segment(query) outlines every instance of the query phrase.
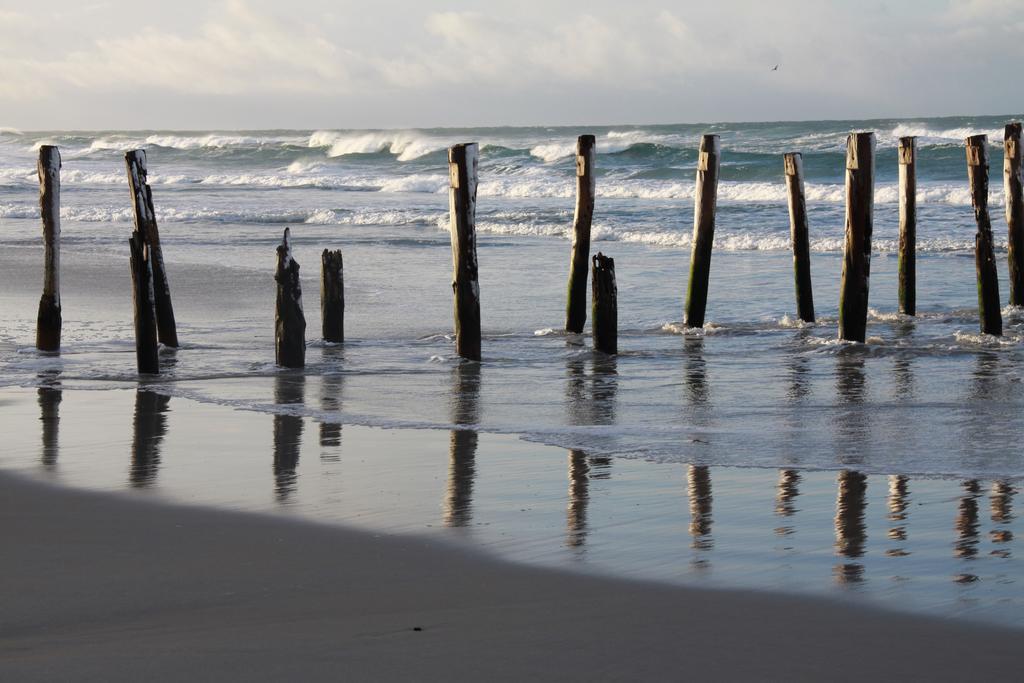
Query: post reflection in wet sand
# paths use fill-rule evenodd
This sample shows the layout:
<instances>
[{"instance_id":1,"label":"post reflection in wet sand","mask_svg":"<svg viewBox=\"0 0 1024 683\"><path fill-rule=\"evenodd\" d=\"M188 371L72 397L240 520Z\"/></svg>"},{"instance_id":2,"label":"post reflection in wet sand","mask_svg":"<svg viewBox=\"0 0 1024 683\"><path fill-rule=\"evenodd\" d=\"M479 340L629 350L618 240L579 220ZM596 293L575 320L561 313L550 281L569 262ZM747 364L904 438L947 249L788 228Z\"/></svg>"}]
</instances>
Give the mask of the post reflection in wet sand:
<instances>
[{"instance_id":1,"label":"post reflection in wet sand","mask_svg":"<svg viewBox=\"0 0 1024 683\"><path fill-rule=\"evenodd\" d=\"M906 528L908 501L908 477L901 475L889 475L888 480L888 513L887 518L891 523L887 534L889 539L901 543L896 547L886 550L885 554L890 557L901 557L909 554L901 544L907 540Z\"/></svg>"},{"instance_id":2,"label":"post reflection in wet sand","mask_svg":"<svg viewBox=\"0 0 1024 683\"><path fill-rule=\"evenodd\" d=\"M858 465L863 461L863 447L871 443L870 406L866 403L867 391L865 371L865 361L862 348L853 346L839 350L836 361L836 377L837 405L833 418L833 425L835 432L835 444L839 461L845 464Z\"/></svg>"},{"instance_id":3,"label":"post reflection in wet sand","mask_svg":"<svg viewBox=\"0 0 1024 683\"><path fill-rule=\"evenodd\" d=\"M693 538L691 546L695 549L703 551L711 550L714 544L711 533L712 525L712 504L713 500L710 473L708 466L689 465L687 473L687 487L691 520L689 527L689 532Z\"/></svg>"},{"instance_id":4,"label":"post reflection in wet sand","mask_svg":"<svg viewBox=\"0 0 1024 683\"><path fill-rule=\"evenodd\" d=\"M131 460L129 475L130 484L134 487L146 487L154 482L160 466L160 455L162 443L167 430L167 414L169 410L170 397L150 390L138 388L136 392L133 425L133 434Z\"/></svg>"},{"instance_id":5,"label":"post reflection in wet sand","mask_svg":"<svg viewBox=\"0 0 1024 683\"><path fill-rule=\"evenodd\" d=\"M694 407L704 407L708 405L711 399L707 379L707 365L704 355L704 338L699 336L685 337L684 346L685 350L684 371L684 379L690 404Z\"/></svg>"},{"instance_id":6,"label":"post reflection in wet sand","mask_svg":"<svg viewBox=\"0 0 1024 683\"><path fill-rule=\"evenodd\" d=\"M319 429L319 444L321 448L321 461L340 461L340 452L342 433L342 422L329 421L325 420L320 422ZM340 412L342 405L343 376L337 372L331 372L321 376L321 392L320 403L323 412L334 413Z\"/></svg>"},{"instance_id":7,"label":"post reflection in wet sand","mask_svg":"<svg viewBox=\"0 0 1024 683\"><path fill-rule=\"evenodd\" d=\"M460 428L451 430L450 441L448 483L444 508L444 524L449 527L466 527L472 522L472 495L476 471L475 464L479 436L475 429ZM453 369L452 390L450 402L452 424L457 425L476 425L479 420L479 400L481 377L481 365L475 362L461 362Z\"/></svg>"},{"instance_id":8,"label":"post reflection in wet sand","mask_svg":"<svg viewBox=\"0 0 1024 683\"><path fill-rule=\"evenodd\" d=\"M59 407L62 400L62 390L58 381L50 385L38 388L38 403L40 407L41 437L41 462L44 469L53 471L56 467L59 453L59 424L60 420Z\"/></svg>"},{"instance_id":9,"label":"post reflection in wet sand","mask_svg":"<svg viewBox=\"0 0 1024 683\"><path fill-rule=\"evenodd\" d=\"M296 489L297 481L296 469L298 464L304 425L303 418L299 415L275 412L273 423L273 470L275 485L275 497L279 503L287 503ZM275 404L279 406L302 406L305 400L305 375L300 372L289 372L279 371L275 378Z\"/></svg>"},{"instance_id":10,"label":"post reflection in wet sand","mask_svg":"<svg viewBox=\"0 0 1024 683\"><path fill-rule=\"evenodd\" d=\"M897 399L912 399L915 395L915 387L912 366L912 358L911 353L906 347L910 344L916 324L912 321L899 321L893 327L895 344L899 347L903 347L898 353L893 362L894 394Z\"/></svg>"},{"instance_id":11,"label":"post reflection in wet sand","mask_svg":"<svg viewBox=\"0 0 1024 683\"><path fill-rule=\"evenodd\" d=\"M1008 481L995 481L992 485L990 495L990 509L991 521L999 526L990 531L990 538L993 543L1003 546L991 551L992 555L1009 559L1012 555L1009 544L1013 539L1013 532L1007 528L1000 528L1011 524L1014 519L1012 507L1012 498L1017 491Z\"/></svg>"},{"instance_id":12,"label":"post reflection in wet sand","mask_svg":"<svg viewBox=\"0 0 1024 683\"><path fill-rule=\"evenodd\" d=\"M574 449L569 451L569 487L568 492L569 500L567 508L567 546L574 548L583 548L587 534L587 527L586 520L589 497L590 466L587 455L584 451Z\"/></svg>"},{"instance_id":13,"label":"post reflection in wet sand","mask_svg":"<svg viewBox=\"0 0 1024 683\"><path fill-rule=\"evenodd\" d=\"M799 494L799 484L802 478L797 470L780 470L775 505L775 514L782 517L792 517L797 511L795 501ZM792 525L781 525L774 530L777 535L789 535L793 533L794 529Z\"/></svg>"},{"instance_id":14,"label":"post reflection in wet sand","mask_svg":"<svg viewBox=\"0 0 1024 683\"><path fill-rule=\"evenodd\" d=\"M978 480L968 480L962 483L964 494L959 500L955 526L958 536L954 546L954 556L963 559L973 559L978 555L979 535L979 511L978 498L982 492ZM973 581L978 578L972 574L964 573L956 577L959 582Z\"/></svg>"},{"instance_id":15,"label":"post reflection in wet sand","mask_svg":"<svg viewBox=\"0 0 1024 683\"><path fill-rule=\"evenodd\" d=\"M838 556L852 560L856 560L864 555L867 538L865 520L867 481L866 475L852 470L842 470L838 476L838 489L835 521L835 546ZM834 575L837 583L856 583L864 580L864 566L859 562L847 562L836 565Z\"/></svg>"},{"instance_id":16,"label":"post reflection in wet sand","mask_svg":"<svg viewBox=\"0 0 1024 683\"><path fill-rule=\"evenodd\" d=\"M787 400L794 403L799 402L811 394L810 377L810 361L803 351L806 347L807 340L811 335L808 329L798 329L794 337L794 344L787 351L785 356L790 380L786 394Z\"/></svg>"}]
</instances>

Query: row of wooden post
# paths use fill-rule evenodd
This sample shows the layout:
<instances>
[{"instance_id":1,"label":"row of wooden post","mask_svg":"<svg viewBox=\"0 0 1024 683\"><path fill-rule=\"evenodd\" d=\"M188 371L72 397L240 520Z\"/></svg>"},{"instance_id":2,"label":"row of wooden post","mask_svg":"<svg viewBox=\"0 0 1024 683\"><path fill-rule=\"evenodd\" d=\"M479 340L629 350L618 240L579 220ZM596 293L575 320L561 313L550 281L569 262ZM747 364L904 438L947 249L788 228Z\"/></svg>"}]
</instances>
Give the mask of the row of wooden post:
<instances>
[{"instance_id":1,"label":"row of wooden post","mask_svg":"<svg viewBox=\"0 0 1024 683\"><path fill-rule=\"evenodd\" d=\"M135 229L129 241L138 372L159 373L158 342L175 349L179 343L147 171L145 151L133 150L124 155L132 198ZM595 137L585 134L577 140L576 161L577 191L567 295L565 330L570 333L582 333L586 319L587 270L590 265L592 285L592 327L595 350L617 354L617 295L614 260L600 253L590 259L591 228L595 202ZM873 213L875 137L871 132L851 133L847 142L845 242L839 308L839 337L845 340L866 341ZM456 352L465 359L481 359L480 298L475 223L479 155L476 143L462 143L449 148L450 208ZM683 324L694 329L704 325L714 232L721 149L718 135L703 135L698 152L692 249ZM41 146L39 156L40 203L44 238L44 285L37 321L37 348L47 351L59 351L61 327L59 272L60 202L60 153L55 146ZM1001 335L1002 323L988 199L987 136L977 135L966 138L968 176L977 227L976 252L980 327L984 334ZM303 367L305 352L305 324L298 271L286 229L278 253L275 328L275 359L283 367ZM916 138L899 139L899 251L898 270L899 312L916 315ZM1005 206L1009 235L1010 304L1024 306L1024 205L1021 160L1021 123L1007 124L1004 139ZM809 236L801 154L786 153L784 159L794 263L794 280L798 316L807 323L815 320L811 280ZM323 338L333 343L345 340L342 252L326 250L322 252L321 305Z\"/></svg>"}]
</instances>

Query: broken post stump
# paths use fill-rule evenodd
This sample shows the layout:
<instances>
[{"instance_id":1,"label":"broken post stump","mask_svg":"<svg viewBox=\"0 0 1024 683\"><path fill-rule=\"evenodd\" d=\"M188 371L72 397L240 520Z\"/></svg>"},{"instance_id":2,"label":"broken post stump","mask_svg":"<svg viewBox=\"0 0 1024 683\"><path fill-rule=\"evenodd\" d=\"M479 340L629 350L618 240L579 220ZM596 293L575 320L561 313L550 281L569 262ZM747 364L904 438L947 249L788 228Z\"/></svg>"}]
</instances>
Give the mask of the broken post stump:
<instances>
[{"instance_id":1,"label":"broken post stump","mask_svg":"<svg viewBox=\"0 0 1024 683\"><path fill-rule=\"evenodd\" d=\"M176 325L153 203L151 189L148 183L146 154L144 150L132 150L125 154L126 167L132 197L135 228L148 246L152 272L159 341L166 346L177 348L179 344L176 329Z\"/></svg>"},{"instance_id":2,"label":"broken post stump","mask_svg":"<svg viewBox=\"0 0 1024 683\"><path fill-rule=\"evenodd\" d=\"M871 132L850 133L847 140L845 243L839 306L839 339L864 343L866 337L870 272L871 241L873 226L873 194L875 135Z\"/></svg>"},{"instance_id":3,"label":"broken post stump","mask_svg":"<svg viewBox=\"0 0 1024 683\"><path fill-rule=\"evenodd\" d=\"M595 135L580 135L577 142L576 167L577 187L570 269L567 291L567 301L565 331L578 334L583 332L586 319L586 296L591 229L595 200L595 178L594 174L595 148Z\"/></svg>"},{"instance_id":4,"label":"broken post stump","mask_svg":"<svg viewBox=\"0 0 1024 683\"><path fill-rule=\"evenodd\" d=\"M713 244L720 158L720 141L718 135L703 135L700 143L696 179L694 224L688 289L683 322L686 327L700 328L704 326L712 248Z\"/></svg>"},{"instance_id":5,"label":"broken post stump","mask_svg":"<svg viewBox=\"0 0 1024 683\"><path fill-rule=\"evenodd\" d=\"M796 300L798 316L802 321L811 323L815 321L810 264L809 234L802 167L802 155L798 153L786 153L784 157L784 168L786 178L794 264L794 276Z\"/></svg>"},{"instance_id":6,"label":"broken post stump","mask_svg":"<svg viewBox=\"0 0 1024 683\"><path fill-rule=\"evenodd\" d=\"M478 163L478 147L476 143L460 143L449 148L450 192L450 231L453 261L453 283L456 350L459 356L472 360L481 360L481 332L475 222Z\"/></svg>"},{"instance_id":7,"label":"broken post stump","mask_svg":"<svg viewBox=\"0 0 1024 683\"><path fill-rule=\"evenodd\" d=\"M987 135L975 135L965 139L970 192L977 226L975 241L975 257L979 307L980 329L981 333L1002 336L1002 323L997 272L993 250L993 241L990 218L988 210L988 180Z\"/></svg>"},{"instance_id":8,"label":"broken post stump","mask_svg":"<svg viewBox=\"0 0 1024 683\"><path fill-rule=\"evenodd\" d=\"M141 374L159 374L158 338L152 277L151 253L148 245L136 229L129 240L135 336L136 342L137 370Z\"/></svg>"},{"instance_id":9,"label":"broken post stump","mask_svg":"<svg viewBox=\"0 0 1024 683\"><path fill-rule=\"evenodd\" d=\"M898 145L899 189L898 303L899 313L912 316L916 315L916 137L900 137Z\"/></svg>"},{"instance_id":10,"label":"broken post stump","mask_svg":"<svg viewBox=\"0 0 1024 683\"><path fill-rule=\"evenodd\" d=\"M1024 199L1022 187L1022 158L1021 141L1022 125L1019 121L1005 125L1004 137L1004 179L1005 211L1008 229L1008 248L1010 304L1016 306L1024 306Z\"/></svg>"},{"instance_id":11,"label":"broken post stump","mask_svg":"<svg viewBox=\"0 0 1024 683\"><path fill-rule=\"evenodd\" d=\"M43 231L44 255L44 279L43 292L38 307L36 346L40 351L58 351L60 347L62 320L59 279L60 261L60 182L61 157L57 146L43 145L39 150L37 169L40 186L40 206Z\"/></svg>"},{"instance_id":12,"label":"broken post stump","mask_svg":"<svg viewBox=\"0 0 1024 683\"><path fill-rule=\"evenodd\" d=\"M595 350L609 354L617 354L617 290L614 265L614 260L599 253L593 257L592 268L592 331Z\"/></svg>"},{"instance_id":13,"label":"broken post stump","mask_svg":"<svg viewBox=\"0 0 1024 683\"><path fill-rule=\"evenodd\" d=\"M277 365L289 368L304 368L305 348L305 341L304 337L306 325L301 300L301 287L299 275L299 265L292 256L290 241L290 228L285 228L282 243L277 246L277 268L275 276L277 287L275 325L275 356Z\"/></svg>"},{"instance_id":14,"label":"broken post stump","mask_svg":"<svg viewBox=\"0 0 1024 683\"><path fill-rule=\"evenodd\" d=\"M341 250L331 251L324 249L322 254L321 293L322 332L324 341L339 343L344 342L344 308L343 261Z\"/></svg>"}]
</instances>

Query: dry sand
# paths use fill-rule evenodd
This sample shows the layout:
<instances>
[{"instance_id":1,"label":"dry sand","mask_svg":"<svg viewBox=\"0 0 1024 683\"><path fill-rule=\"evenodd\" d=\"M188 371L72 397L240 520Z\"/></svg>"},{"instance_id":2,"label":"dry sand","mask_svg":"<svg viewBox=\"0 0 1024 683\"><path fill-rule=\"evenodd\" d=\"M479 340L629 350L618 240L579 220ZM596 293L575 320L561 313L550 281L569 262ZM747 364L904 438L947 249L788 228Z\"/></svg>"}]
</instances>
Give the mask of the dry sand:
<instances>
[{"instance_id":1,"label":"dry sand","mask_svg":"<svg viewBox=\"0 0 1024 683\"><path fill-rule=\"evenodd\" d=\"M86 494L1 474L3 524L0 644L0 679L5 681L58 680L618 680L975 680L1019 677L1021 632L861 609L830 602L762 594L694 590L598 578L504 564L435 542L407 537L386 537L265 516L154 504L123 495Z\"/></svg>"}]
</instances>

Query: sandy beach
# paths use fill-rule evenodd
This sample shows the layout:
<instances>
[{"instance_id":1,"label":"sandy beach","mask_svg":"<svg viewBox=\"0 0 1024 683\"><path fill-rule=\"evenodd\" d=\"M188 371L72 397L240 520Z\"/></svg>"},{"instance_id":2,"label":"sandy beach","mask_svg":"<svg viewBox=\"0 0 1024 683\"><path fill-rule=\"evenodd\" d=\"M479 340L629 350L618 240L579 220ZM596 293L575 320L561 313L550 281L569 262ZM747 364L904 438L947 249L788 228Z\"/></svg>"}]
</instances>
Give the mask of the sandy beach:
<instances>
[{"instance_id":1,"label":"sandy beach","mask_svg":"<svg viewBox=\"0 0 1024 683\"><path fill-rule=\"evenodd\" d=\"M154 504L124 497L60 489L4 474L1 507L4 527L0 672L5 680L588 680L961 680L1012 677L1019 663L1016 653L1020 632L859 609L827 602L740 592L698 591L510 566L442 544L405 537L384 537L277 518Z\"/></svg>"}]
</instances>

